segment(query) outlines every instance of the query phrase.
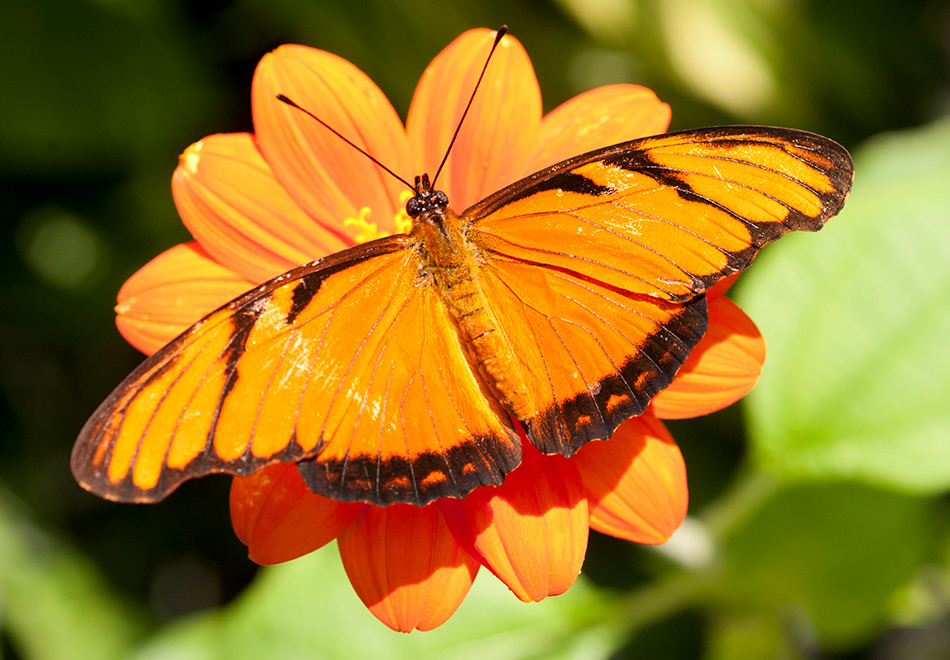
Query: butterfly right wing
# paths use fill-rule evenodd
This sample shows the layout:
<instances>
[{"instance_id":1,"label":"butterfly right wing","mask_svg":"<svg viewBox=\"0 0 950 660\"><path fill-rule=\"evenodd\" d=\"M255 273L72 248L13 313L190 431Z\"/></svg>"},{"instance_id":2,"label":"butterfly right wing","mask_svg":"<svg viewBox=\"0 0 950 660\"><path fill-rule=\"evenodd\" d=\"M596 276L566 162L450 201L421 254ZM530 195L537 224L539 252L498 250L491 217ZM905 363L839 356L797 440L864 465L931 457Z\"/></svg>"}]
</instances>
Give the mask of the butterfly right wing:
<instances>
[{"instance_id":1,"label":"butterfly right wing","mask_svg":"<svg viewBox=\"0 0 950 660\"><path fill-rule=\"evenodd\" d=\"M508 419L473 373L453 325L433 288L419 279L418 256L409 237L402 234L359 246L293 270L241 296L203 319L146 361L118 386L84 426L73 452L72 470L83 487L106 498L124 501L158 501L186 479L216 472L246 475L274 461L298 461L303 476L313 490L334 498L375 503L406 502L422 504L438 497L463 495L479 485L499 482L520 460L520 446Z\"/></svg>"},{"instance_id":2,"label":"butterfly right wing","mask_svg":"<svg viewBox=\"0 0 950 660\"><path fill-rule=\"evenodd\" d=\"M815 231L842 208L851 185L853 165L847 150L830 140L804 131L764 127L712 127L645 138L600 149L559 163L508 186L464 211L463 217L484 264L481 281L533 399L535 414L521 419L530 440L542 451L570 456L587 441L608 438L621 422L645 410L651 398L670 383L707 328L707 312L702 294L727 275L746 269L762 246L793 230Z\"/></svg>"},{"instance_id":3,"label":"butterfly right wing","mask_svg":"<svg viewBox=\"0 0 950 660\"><path fill-rule=\"evenodd\" d=\"M464 211L463 216L470 223L474 241L485 251L548 268L561 269L638 294L674 302L687 302L725 277L748 268L761 248L792 230L816 231L842 208L851 186L854 165L846 149L827 138L799 130L750 126L725 126L682 131L622 143L570 158L508 186Z\"/></svg>"}]
</instances>

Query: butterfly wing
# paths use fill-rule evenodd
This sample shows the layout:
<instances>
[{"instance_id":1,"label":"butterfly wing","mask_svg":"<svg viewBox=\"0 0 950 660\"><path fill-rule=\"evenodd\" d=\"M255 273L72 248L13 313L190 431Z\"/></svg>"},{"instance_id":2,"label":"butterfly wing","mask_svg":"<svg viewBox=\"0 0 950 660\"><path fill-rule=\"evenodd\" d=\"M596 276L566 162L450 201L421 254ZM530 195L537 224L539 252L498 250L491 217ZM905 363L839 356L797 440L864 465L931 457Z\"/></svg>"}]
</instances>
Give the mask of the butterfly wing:
<instances>
[{"instance_id":1,"label":"butterfly wing","mask_svg":"<svg viewBox=\"0 0 950 660\"><path fill-rule=\"evenodd\" d=\"M334 498L384 504L395 501L423 503L441 496L459 496L484 483L497 483L520 461L520 445L506 415L482 390L437 293L419 281L418 257L408 236L394 236L354 248L291 271L243 295L200 321L142 364L104 401L84 427L73 450L72 467L78 481L87 489L108 498L125 501L157 501L186 479L214 472L248 474L274 461L297 461L311 489Z\"/></svg>"},{"instance_id":2,"label":"butterfly wing","mask_svg":"<svg viewBox=\"0 0 950 660\"><path fill-rule=\"evenodd\" d=\"M566 272L496 256L484 270L482 280L533 399L538 414L521 420L531 441L545 453L559 453L569 456L589 440L609 438L621 422L644 411L651 398L666 387L707 328L706 298L700 295L685 303L674 303L628 292Z\"/></svg>"},{"instance_id":3,"label":"butterfly wing","mask_svg":"<svg viewBox=\"0 0 950 660\"><path fill-rule=\"evenodd\" d=\"M111 499L134 501L160 500L185 479L213 472L246 474L274 461L295 461L312 490L342 500L425 503L442 496L462 496L479 485L499 482L521 460L519 442L504 413L475 373L444 304L420 273L418 251L410 236L396 236L355 248L286 273L215 311L142 364L104 402L83 429L73 451L73 473L86 488ZM851 182L851 160L840 146L811 134L776 129L724 128L679 133L619 145L571 159L508 187L466 211L464 218L484 260L482 283L535 400L537 413L523 421L533 442L544 451L570 454L589 439L608 437L621 421L643 411L650 398L667 384L705 330L706 314L702 292L726 274L746 268L762 245L792 229L816 229L841 208Z\"/></svg>"},{"instance_id":4,"label":"butterfly wing","mask_svg":"<svg viewBox=\"0 0 950 660\"><path fill-rule=\"evenodd\" d=\"M469 208L463 215L472 223L475 239L484 250L546 267L563 269L636 293L673 301L687 301L725 276L747 268L760 248L791 230L817 230L842 208L853 178L853 164L847 151L835 142L808 132L776 128L731 126L684 131L624 143L572 158L521 180Z\"/></svg>"},{"instance_id":5,"label":"butterfly wing","mask_svg":"<svg viewBox=\"0 0 950 660\"><path fill-rule=\"evenodd\" d=\"M842 207L852 179L853 168L849 154L836 143L809 133L775 128L727 127L681 132L625 143L572 158L509 186L467 210L462 216L470 223L470 233L486 259L482 280L535 400L536 415L522 421L532 442L544 452L570 455L589 440L609 437L620 422L643 411L652 396L669 384L680 365L705 332L707 317L702 293L726 275L748 268L760 247L791 230L817 230Z\"/></svg>"}]
</instances>

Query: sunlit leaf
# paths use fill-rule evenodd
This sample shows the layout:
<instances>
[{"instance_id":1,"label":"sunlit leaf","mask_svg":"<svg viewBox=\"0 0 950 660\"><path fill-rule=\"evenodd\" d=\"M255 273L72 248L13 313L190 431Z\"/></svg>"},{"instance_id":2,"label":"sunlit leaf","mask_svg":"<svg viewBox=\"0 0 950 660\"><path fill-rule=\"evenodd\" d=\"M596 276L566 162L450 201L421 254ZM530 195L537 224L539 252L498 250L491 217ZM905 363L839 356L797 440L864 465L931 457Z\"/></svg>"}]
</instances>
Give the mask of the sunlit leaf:
<instances>
[{"instance_id":1,"label":"sunlit leaf","mask_svg":"<svg viewBox=\"0 0 950 660\"><path fill-rule=\"evenodd\" d=\"M780 657L779 649L786 644L799 648L816 645L830 650L847 648L870 639L886 622L892 595L909 580L934 536L932 501L856 484L803 485L787 488L761 507L753 517L724 544L724 569L720 581L721 615L726 629L740 624L752 627L746 632L761 643L777 645L765 657ZM720 657L740 657L723 652ZM777 638L776 627L785 633Z\"/></svg>"},{"instance_id":2,"label":"sunlit leaf","mask_svg":"<svg viewBox=\"0 0 950 660\"><path fill-rule=\"evenodd\" d=\"M482 571L465 601L451 620L433 632L406 634L393 632L374 619L352 590L336 553L328 547L289 563L265 569L255 584L233 606L208 614L194 616L165 630L137 656L141 660L165 658L230 659L271 657L276 653L282 657L317 657L324 659L437 657L444 660L479 657L504 658L604 658L616 646L619 632L614 625L601 625L611 600L579 580L568 593L533 604L523 604L487 571Z\"/></svg>"},{"instance_id":3,"label":"sunlit leaf","mask_svg":"<svg viewBox=\"0 0 950 660\"><path fill-rule=\"evenodd\" d=\"M879 138L856 156L856 184L843 212L817 236L790 236L778 250L766 250L738 295L742 305L756 321L768 343L769 355L760 384L747 400L751 436L758 460L772 470L785 475L854 478L916 492L938 492L950 486L950 251L950 120L931 127Z\"/></svg>"},{"instance_id":4,"label":"sunlit leaf","mask_svg":"<svg viewBox=\"0 0 950 660\"><path fill-rule=\"evenodd\" d=\"M122 656L142 632L142 617L111 593L90 562L36 526L20 506L0 489L0 597L3 631L22 658L68 658L97 660Z\"/></svg>"}]
</instances>

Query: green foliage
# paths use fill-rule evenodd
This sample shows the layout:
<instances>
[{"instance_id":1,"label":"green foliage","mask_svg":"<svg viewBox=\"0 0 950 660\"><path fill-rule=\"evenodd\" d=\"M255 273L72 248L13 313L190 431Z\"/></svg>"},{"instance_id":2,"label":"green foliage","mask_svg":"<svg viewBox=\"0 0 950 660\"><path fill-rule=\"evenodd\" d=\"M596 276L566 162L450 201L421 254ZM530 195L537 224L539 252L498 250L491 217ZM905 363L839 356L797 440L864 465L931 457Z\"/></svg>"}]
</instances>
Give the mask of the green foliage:
<instances>
[{"instance_id":1,"label":"green foliage","mask_svg":"<svg viewBox=\"0 0 950 660\"><path fill-rule=\"evenodd\" d=\"M280 648L279 656L293 658L318 657L330 660L368 657L461 659L478 657L507 658L598 658L607 655L616 642L616 633L598 621L605 618L608 601L581 582L562 596L527 606L516 599L484 569L455 617L435 631L429 633L399 634L379 624L354 594L334 547L329 547L290 563L268 569L236 603L221 611L199 615L171 626L142 649L137 660L155 660L169 657L202 660L267 657Z\"/></svg>"},{"instance_id":2,"label":"green foliage","mask_svg":"<svg viewBox=\"0 0 950 660\"><path fill-rule=\"evenodd\" d=\"M873 636L886 619L891 595L907 582L933 542L934 506L926 500L855 485L831 484L787 487L761 507L736 533L726 540L723 549L723 571L719 588L725 605L718 611L722 622L758 617L761 624L751 628L757 632L778 625L785 634L780 639L819 641L821 649L844 650Z\"/></svg>"},{"instance_id":3,"label":"green foliage","mask_svg":"<svg viewBox=\"0 0 950 660\"><path fill-rule=\"evenodd\" d=\"M934 493L950 487L950 347L946 341L950 334L950 223L946 222L950 202L950 121L877 139L857 156L855 188L842 214L816 236L788 236L779 249L766 249L741 291L740 302L758 324L769 344L769 357L762 380L748 400L749 429L758 461L770 470L786 476L853 478L915 492Z\"/></svg>"},{"instance_id":4,"label":"green foliage","mask_svg":"<svg viewBox=\"0 0 950 660\"><path fill-rule=\"evenodd\" d=\"M5 103L0 108L0 194L5 218L0 265L0 576L0 651L27 658L242 658L273 657L514 658L695 657L698 647L709 660L817 656L942 658L950 648L950 519L941 504L950 481L950 121L890 134L941 116L950 95L945 39L950 10L931 0L890 3L735 0L695 3L676 0L438 3L431 0L355 3L291 0L194 3L157 0L14 0L0 4ZM583 576L567 594L532 605L521 604L485 570L455 617L436 632L400 636L379 624L356 599L332 547L286 565L253 572L227 527L225 479L189 484L157 507L122 507L80 494L68 471L68 449L86 416L139 359L116 335L110 309L121 281L153 255L188 236L176 216L167 181L180 151L212 131L251 131L249 91L254 64L279 43L300 42L337 52L370 73L404 115L416 80L433 55L465 28L506 23L532 55L548 109L585 88L610 82L647 83L672 105L675 128L747 121L815 129L854 147L857 170L854 192L843 213L816 236L789 236L764 253L738 287L740 301L765 334L770 356L759 387L745 402L751 460L740 462L740 440L728 413L678 426L695 494L691 525L665 548L650 550L616 543L589 554L596 587ZM177 565L206 567L203 581L167 580L163 569ZM181 602L218 604L193 614L161 594L190 589Z\"/></svg>"},{"instance_id":5,"label":"green foliage","mask_svg":"<svg viewBox=\"0 0 950 660\"><path fill-rule=\"evenodd\" d=\"M27 658L68 658L96 660L121 657L142 631L142 617L111 593L96 569L89 561L39 529L26 515L22 506L0 490L0 593L3 605L4 631Z\"/></svg>"}]
</instances>

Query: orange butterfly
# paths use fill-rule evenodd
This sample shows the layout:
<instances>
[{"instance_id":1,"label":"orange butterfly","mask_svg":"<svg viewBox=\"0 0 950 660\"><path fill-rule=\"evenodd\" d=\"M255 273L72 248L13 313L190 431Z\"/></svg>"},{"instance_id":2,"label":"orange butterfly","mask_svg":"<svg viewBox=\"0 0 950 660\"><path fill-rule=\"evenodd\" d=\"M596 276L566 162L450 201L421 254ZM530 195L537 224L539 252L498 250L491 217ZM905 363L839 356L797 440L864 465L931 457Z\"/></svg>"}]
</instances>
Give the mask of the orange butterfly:
<instances>
[{"instance_id":1,"label":"orange butterfly","mask_svg":"<svg viewBox=\"0 0 950 660\"><path fill-rule=\"evenodd\" d=\"M118 386L83 427L72 456L73 473L85 488L111 499L140 502L160 500L186 479L215 472L246 475L274 461L295 461L310 489L335 499L423 504L441 497L461 497L482 484L497 484L520 462L520 443L512 418L521 423L529 440L543 452L569 456L589 440L608 438L621 422L642 412L651 398L666 386L706 330L705 291L725 276L746 269L760 248L791 230L816 230L841 209L850 187L854 167L847 151L831 140L803 131L757 127L717 127L673 133L619 144L571 158L514 183L457 215L422 176L406 209L415 220L411 232L366 243L294 269L246 293L204 318L147 360Z\"/></svg>"}]
</instances>

